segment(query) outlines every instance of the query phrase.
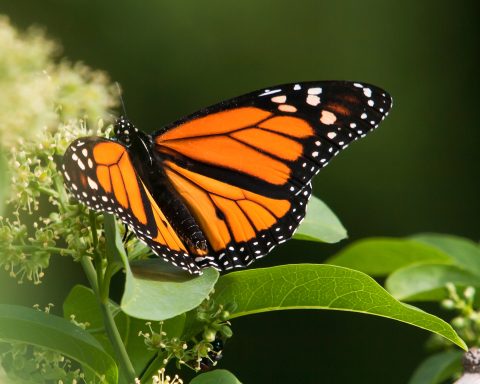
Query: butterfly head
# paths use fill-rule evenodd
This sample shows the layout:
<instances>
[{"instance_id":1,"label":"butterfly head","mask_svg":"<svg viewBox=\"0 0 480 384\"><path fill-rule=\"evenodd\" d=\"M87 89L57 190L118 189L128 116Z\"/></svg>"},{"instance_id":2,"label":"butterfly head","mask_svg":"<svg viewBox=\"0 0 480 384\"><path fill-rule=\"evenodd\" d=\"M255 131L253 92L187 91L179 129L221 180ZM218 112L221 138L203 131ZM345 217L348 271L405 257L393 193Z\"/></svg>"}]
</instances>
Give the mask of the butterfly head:
<instances>
[{"instance_id":1,"label":"butterfly head","mask_svg":"<svg viewBox=\"0 0 480 384\"><path fill-rule=\"evenodd\" d=\"M115 121L114 132L116 137L122 142L128 146L132 141L133 135L137 134L138 130L125 116L121 116Z\"/></svg>"}]
</instances>

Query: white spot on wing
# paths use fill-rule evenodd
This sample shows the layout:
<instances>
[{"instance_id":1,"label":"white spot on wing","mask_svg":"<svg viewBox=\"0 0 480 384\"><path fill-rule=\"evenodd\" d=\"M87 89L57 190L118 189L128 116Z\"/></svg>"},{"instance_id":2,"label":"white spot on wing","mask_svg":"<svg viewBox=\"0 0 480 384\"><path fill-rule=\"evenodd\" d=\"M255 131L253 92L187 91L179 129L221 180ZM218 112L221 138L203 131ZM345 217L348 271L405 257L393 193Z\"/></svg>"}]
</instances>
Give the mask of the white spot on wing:
<instances>
[{"instance_id":1,"label":"white spot on wing","mask_svg":"<svg viewBox=\"0 0 480 384\"><path fill-rule=\"evenodd\" d=\"M317 95L322 93L322 88L318 87L314 87L316 88L309 88L308 90L308 94L311 95Z\"/></svg>"},{"instance_id":2,"label":"white spot on wing","mask_svg":"<svg viewBox=\"0 0 480 384\"><path fill-rule=\"evenodd\" d=\"M262 97L260 96L265 96L277 93L281 91L281 89L277 89L273 90L266 89L263 93L258 96Z\"/></svg>"},{"instance_id":3,"label":"white spot on wing","mask_svg":"<svg viewBox=\"0 0 480 384\"><path fill-rule=\"evenodd\" d=\"M271 100L272 102L279 103L285 103L285 102L287 98L285 95L280 95L278 96L272 97Z\"/></svg>"},{"instance_id":4,"label":"white spot on wing","mask_svg":"<svg viewBox=\"0 0 480 384\"><path fill-rule=\"evenodd\" d=\"M323 110L321 114L320 122L323 124L327 125L331 125L334 124L337 119L336 115L334 113L324 110Z\"/></svg>"},{"instance_id":5,"label":"white spot on wing","mask_svg":"<svg viewBox=\"0 0 480 384\"><path fill-rule=\"evenodd\" d=\"M320 104L320 98L318 96L314 95L308 95L306 101L309 104L313 106L318 106L316 105Z\"/></svg>"},{"instance_id":6,"label":"white spot on wing","mask_svg":"<svg viewBox=\"0 0 480 384\"><path fill-rule=\"evenodd\" d=\"M90 187L91 188L95 190L98 190L98 186L96 182L89 177L87 177L87 180Z\"/></svg>"},{"instance_id":7,"label":"white spot on wing","mask_svg":"<svg viewBox=\"0 0 480 384\"><path fill-rule=\"evenodd\" d=\"M297 108L292 105L286 104L281 104L283 105L279 105L278 108L280 111L293 113L296 112L297 112Z\"/></svg>"},{"instance_id":8,"label":"white spot on wing","mask_svg":"<svg viewBox=\"0 0 480 384\"><path fill-rule=\"evenodd\" d=\"M372 96L372 92L370 88L365 88L364 87L363 92L365 95L366 96L369 98Z\"/></svg>"}]
</instances>

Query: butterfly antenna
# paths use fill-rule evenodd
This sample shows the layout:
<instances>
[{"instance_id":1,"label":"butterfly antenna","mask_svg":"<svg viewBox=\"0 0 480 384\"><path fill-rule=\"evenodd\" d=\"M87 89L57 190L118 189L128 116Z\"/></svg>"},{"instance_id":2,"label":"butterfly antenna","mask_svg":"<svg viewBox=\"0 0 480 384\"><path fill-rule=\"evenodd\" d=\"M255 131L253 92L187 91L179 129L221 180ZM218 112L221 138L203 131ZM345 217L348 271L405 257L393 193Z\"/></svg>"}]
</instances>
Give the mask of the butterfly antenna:
<instances>
[{"instance_id":1,"label":"butterfly antenna","mask_svg":"<svg viewBox=\"0 0 480 384\"><path fill-rule=\"evenodd\" d=\"M115 82L118 92L122 107L123 111L123 114L126 118L127 116L127 114L123 98L122 93L122 91L119 83L117 82Z\"/></svg>"}]
</instances>

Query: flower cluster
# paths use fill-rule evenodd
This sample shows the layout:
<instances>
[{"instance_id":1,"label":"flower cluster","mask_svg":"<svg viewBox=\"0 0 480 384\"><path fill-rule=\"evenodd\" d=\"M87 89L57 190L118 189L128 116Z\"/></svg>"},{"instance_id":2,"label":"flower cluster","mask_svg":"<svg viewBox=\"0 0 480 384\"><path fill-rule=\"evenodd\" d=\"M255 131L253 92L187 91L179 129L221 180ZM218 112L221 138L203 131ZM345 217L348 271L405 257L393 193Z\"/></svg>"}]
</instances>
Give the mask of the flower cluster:
<instances>
[{"instance_id":1,"label":"flower cluster","mask_svg":"<svg viewBox=\"0 0 480 384\"><path fill-rule=\"evenodd\" d=\"M478 304L478 299L476 302L476 292L475 288L471 286L467 287L461 291L457 290L454 284L448 283L446 287L449 297L441 302L441 306L445 309L456 313L455 317L450 321L452 326L458 334L466 343L470 347L476 347L480 346L480 309L476 308ZM443 338L437 335L432 335L429 341L429 348L434 349L451 346L452 344Z\"/></svg>"},{"instance_id":2,"label":"flower cluster","mask_svg":"<svg viewBox=\"0 0 480 384\"><path fill-rule=\"evenodd\" d=\"M115 92L104 73L90 69L81 63L71 64L67 61L55 62L59 47L44 37L44 33L36 28L23 33L16 31L5 17L0 18L0 85L2 91L0 97L0 157L6 159L8 171L8 182L0 182L0 196L8 195L5 217L0 217L0 266L20 282L29 281L40 283L52 254L69 254L75 259L93 254L95 248L101 250L102 244L93 244L94 238L91 233L92 221L101 220L97 215L91 213L83 206L69 201L59 169L60 159L70 142L78 137L90 135L109 136L112 130L111 125L104 126L103 120L116 103ZM0 179L5 178L2 172L0 163Z\"/></svg>"},{"instance_id":3,"label":"flower cluster","mask_svg":"<svg viewBox=\"0 0 480 384\"><path fill-rule=\"evenodd\" d=\"M161 368L157 373L157 374L152 377L152 384L183 384L183 380L179 378L178 374L174 376L173 379L168 375L165 374L165 368ZM135 384L141 384L140 380L138 378L135 380Z\"/></svg>"},{"instance_id":4,"label":"flower cluster","mask_svg":"<svg viewBox=\"0 0 480 384\"><path fill-rule=\"evenodd\" d=\"M209 342L213 342L219 334L224 338L230 338L233 334L228 320L231 312L235 309L235 304L233 303L224 306L220 304L217 305L213 299L208 299L203 301L201 305L196 310L196 318L203 326L203 339Z\"/></svg>"},{"instance_id":5,"label":"flower cluster","mask_svg":"<svg viewBox=\"0 0 480 384\"><path fill-rule=\"evenodd\" d=\"M22 33L13 28L6 17L0 16L0 87L2 91L0 95L0 142L7 148L18 144L18 138L27 138L33 141L41 138L45 127L56 127L59 122L89 115L93 120L106 117L108 110L116 104L111 87L105 74L99 71L93 71L81 63L72 64L67 61L55 62L61 47L46 38L44 32L37 28L31 28L26 32Z\"/></svg>"},{"instance_id":6,"label":"flower cluster","mask_svg":"<svg viewBox=\"0 0 480 384\"><path fill-rule=\"evenodd\" d=\"M226 309L222 305L218 305L211 299L206 299L200 306L195 309L195 315L198 322L203 325L203 331L186 341L176 337L169 338L167 334L163 329L163 322L159 322L159 328L158 332L153 330L151 322L146 323L150 332L139 332L139 336L144 337L145 343L149 349L161 351L164 357L163 364L165 367L171 360L175 360L177 368L181 368L181 366L186 366L196 371L204 370L216 365L221 356L224 341L233 335L228 318L233 307ZM201 340L197 339L201 334ZM221 346L220 350L217 346Z\"/></svg>"},{"instance_id":7,"label":"flower cluster","mask_svg":"<svg viewBox=\"0 0 480 384\"><path fill-rule=\"evenodd\" d=\"M107 135L110 128L104 129L101 120L96 130L88 129L84 121L72 121L61 125L58 130L44 129L41 142L35 142L24 140L21 149L12 148L8 155L11 173L9 208L11 212L10 217L0 219L0 265L21 283L26 280L39 284L52 254L70 255L76 260L85 255L93 255L94 249L93 239L91 235L91 215L95 215L95 220L101 220L100 216L89 212L84 206L70 201L64 187L62 177L58 169L58 159L72 139L80 135Z\"/></svg>"}]
</instances>

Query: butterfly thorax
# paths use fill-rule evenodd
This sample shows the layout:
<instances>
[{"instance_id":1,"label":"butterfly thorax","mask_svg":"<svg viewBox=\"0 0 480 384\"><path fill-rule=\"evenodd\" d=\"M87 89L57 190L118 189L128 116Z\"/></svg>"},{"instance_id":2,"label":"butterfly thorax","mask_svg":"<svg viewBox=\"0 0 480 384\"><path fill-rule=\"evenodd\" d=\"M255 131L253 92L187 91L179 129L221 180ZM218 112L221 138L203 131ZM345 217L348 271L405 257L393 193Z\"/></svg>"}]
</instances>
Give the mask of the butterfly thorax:
<instances>
[{"instance_id":1,"label":"butterfly thorax","mask_svg":"<svg viewBox=\"0 0 480 384\"><path fill-rule=\"evenodd\" d=\"M154 146L151 136L138 129L125 117L121 117L115 122L114 132L117 140L123 144L127 149L133 163L140 177L151 192L158 205L162 207L163 212L179 236L188 246L191 252L195 254L204 254L207 249L207 242L203 233L192 215L180 197L175 192L172 185L168 180L161 165L162 160L154 150Z\"/></svg>"},{"instance_id":2,"label":"butterfly thorax","mask_svg":"<svg viewBox=\"0 0 480 384\"><path fill-rule=\"evenodd\" d=\"M141 163L141 167L137 167L137 170L143 170L147 168L149 169L153 168L154 163L154 159L151 147L151 140L149 136L135 127L128 119L122 116L123 117L118 118L114 127L115 138L124 145L128 149L129 153L133 158L132 160ZM140 175L144 177L147 175Z\"/></svg>"}]
</instances>

